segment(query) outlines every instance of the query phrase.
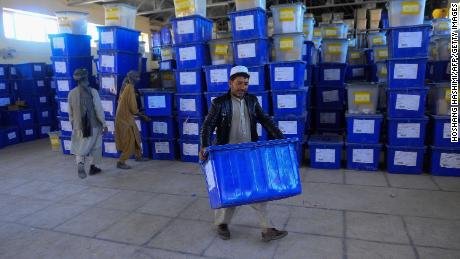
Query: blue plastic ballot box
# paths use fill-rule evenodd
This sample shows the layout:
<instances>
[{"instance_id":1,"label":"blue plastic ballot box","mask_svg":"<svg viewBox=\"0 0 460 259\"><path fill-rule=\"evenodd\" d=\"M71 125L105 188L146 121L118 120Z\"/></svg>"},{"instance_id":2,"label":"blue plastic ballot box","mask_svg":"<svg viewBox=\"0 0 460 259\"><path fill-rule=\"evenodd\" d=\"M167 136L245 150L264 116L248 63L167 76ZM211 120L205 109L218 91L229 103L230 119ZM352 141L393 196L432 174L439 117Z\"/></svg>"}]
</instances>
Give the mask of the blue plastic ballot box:
<instances>
[{"instance_id":1,"label":"blue plastic ballot box","mask_svg":"<svg viewBox=\"0 0 460 259\"><path fill-rule=\"evenodd\" d=\"M215 209L276 200L298 195L302 192L296 149L298 138L276 140L214 146L210 146L206 150L209 158L205 161L201 162L202 170L206 178L211 208Z\"/></svg>"}]
</instances>

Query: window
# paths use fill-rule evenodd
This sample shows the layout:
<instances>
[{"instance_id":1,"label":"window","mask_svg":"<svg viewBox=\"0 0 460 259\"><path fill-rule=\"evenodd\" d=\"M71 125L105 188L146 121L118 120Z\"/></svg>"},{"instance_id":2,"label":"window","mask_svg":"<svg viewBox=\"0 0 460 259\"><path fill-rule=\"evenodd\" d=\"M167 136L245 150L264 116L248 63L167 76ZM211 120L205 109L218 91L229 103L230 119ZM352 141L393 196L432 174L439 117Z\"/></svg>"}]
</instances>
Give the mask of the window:
<instances>
[{"instance_id":1,"label":"window","mask_svg":"<svg viewBox=\"0 0 460 259\"><path fill-rule=\"evenodd\" d=\"M45 15L17 10L5 8L3 8L3 22L5 37L11 39L39 42L49 42L48 34L53 34L58 32L57 18L52 16Z\"/></svg>"}]
</instances>

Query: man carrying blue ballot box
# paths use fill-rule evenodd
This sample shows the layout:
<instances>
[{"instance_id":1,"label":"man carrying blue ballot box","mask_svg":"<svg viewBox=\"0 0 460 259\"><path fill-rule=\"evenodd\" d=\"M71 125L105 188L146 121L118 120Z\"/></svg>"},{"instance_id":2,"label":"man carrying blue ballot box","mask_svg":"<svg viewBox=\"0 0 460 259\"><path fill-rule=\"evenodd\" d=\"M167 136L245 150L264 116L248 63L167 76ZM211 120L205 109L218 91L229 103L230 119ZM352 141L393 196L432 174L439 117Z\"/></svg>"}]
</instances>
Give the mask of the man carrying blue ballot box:
<instances>
[{"instance_id":1,"label":"man carrying blue ballot box","mask_svg":"<svg viewBox=\"0 0 460 259\"><path fill-rule=\"evenodd\" d=\"M202 127L200 136L201 140L200 160L206 160L205 148L211 146L211 137L215 129L217 136L213 144L215 145L236 144L250 142L256 142L258 138L256 126L258 122L266 129L271 138L276 139L283 139L284 137L282 133L267 114L265 114L256 96L247 93L250 75L246 66L236 66L231 69L229 82L230 88L227 94L221 96L214 99ZM262 230L262 240L267 242L285 237L289 233L275 229L268 216L267 209L267 202L250 204L250 206L257 212ZM217 233L221 239L226 240L230 239L230 233L228 226L234 214L237 207L229 207L215 210L215 224L217 227Z\"/></svg>"}]
</instances>

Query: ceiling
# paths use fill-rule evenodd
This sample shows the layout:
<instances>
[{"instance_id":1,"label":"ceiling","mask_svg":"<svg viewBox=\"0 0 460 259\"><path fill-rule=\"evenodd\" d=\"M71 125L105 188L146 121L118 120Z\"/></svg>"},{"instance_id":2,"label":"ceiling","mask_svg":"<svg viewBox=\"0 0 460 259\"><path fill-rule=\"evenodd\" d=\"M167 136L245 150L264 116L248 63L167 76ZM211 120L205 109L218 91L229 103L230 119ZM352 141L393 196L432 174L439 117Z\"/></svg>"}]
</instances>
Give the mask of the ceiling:
<instances>
[{"instance_id":1,"label":"ceiling","mask_svg":"<svg viewBox=\"0 0 460 259\"><path fill-rule=\"evenodd\" d=\"M68 5L74 5L99 4L119 2L129 4L137 7L138 11L138 15L149 17L152 25L160 25L167 24L170 18L174 18L174 0L126 0L122 1L104 0L68 0ZM382 8L385 6L386 0L305 0L303 1L307 8L306 12L315 14L316 20L320 21L321 13L344 12L344 19L350 19L354 18L354 10L361 7ZM207 0L207 17L216 20L226 20L227 13L235 10L234 0ZM447 5L447 0L427 0L425 13L427 17L430 17L431 11L435 8ZM267 7L275 4L279 4L297 2L286 0L267 0Z\"/></svg>"}]
</instances>

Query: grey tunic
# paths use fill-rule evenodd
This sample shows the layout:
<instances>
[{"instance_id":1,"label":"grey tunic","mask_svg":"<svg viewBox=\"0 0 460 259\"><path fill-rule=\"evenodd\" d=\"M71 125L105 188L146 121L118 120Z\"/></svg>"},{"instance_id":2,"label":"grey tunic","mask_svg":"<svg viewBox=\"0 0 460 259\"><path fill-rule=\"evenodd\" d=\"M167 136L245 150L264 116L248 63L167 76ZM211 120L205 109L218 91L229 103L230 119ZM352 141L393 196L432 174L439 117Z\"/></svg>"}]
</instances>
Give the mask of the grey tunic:
<instances>
[{"instance_id":1,"label":"grey tunic","mask_svg":"<svg viewBox=\"0 0 460 259\"><path fill-rule=\"evenodd\" d=\"M229 144L235 144L242 143L251 142L251 136L250 119L247 107L244 99L240 99L236 97L232 96L231 98L232 102L232 117L230 133L229 140Z\"/></svg>"}]
</instances>

